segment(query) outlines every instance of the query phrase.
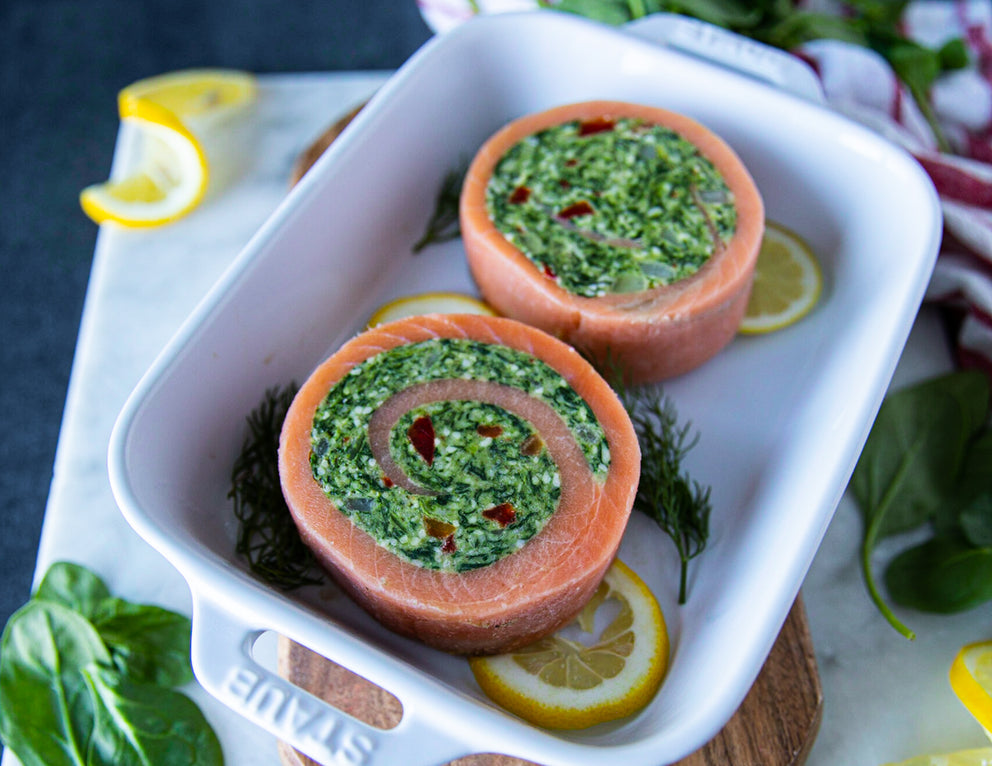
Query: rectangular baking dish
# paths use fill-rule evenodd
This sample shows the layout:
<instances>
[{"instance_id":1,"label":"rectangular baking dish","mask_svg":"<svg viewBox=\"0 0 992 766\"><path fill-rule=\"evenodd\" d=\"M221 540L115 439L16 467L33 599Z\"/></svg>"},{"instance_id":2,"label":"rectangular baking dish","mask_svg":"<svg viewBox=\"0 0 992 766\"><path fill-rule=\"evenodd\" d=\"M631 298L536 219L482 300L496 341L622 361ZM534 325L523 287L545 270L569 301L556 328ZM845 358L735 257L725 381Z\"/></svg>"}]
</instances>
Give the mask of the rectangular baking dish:
<instances>
[{"instance_id":1,"label":"rectangular baking dish","mask_svg":"<svg viewBox=\"0 0 992 766\"><path fill-rule=\"evenodd\" d=\"M322 763L440 764L471 752L501 752L544 764L667 764L684 757L715 735L742 701L782 625L845 487L922 299L940 239L940 209L931 185L914 161L900 149L822 106L813 76L785 55L688 19L661 17L618 31L558 12L482 16L426 44L380 91L267 221L152 366L125 405L112 436L108 461L114 493L129 523L181 571L193 593L193 662L199 680L208 691L252 721ZM429 290L475 291L457 240L412 255L445 174L465 164L487 136L514 117L562 103L599 98L643 102L686 113L721 135L748 165L765 199L768 218L796 230L815 248L826 284L817 308L797 325L766 336L740 337L702 368L665 384L666 391L700 437L687 466L693 477L713 490L710 546L691 564L688 603L676 605L678 558L665 534L635 512L620 555L649 584L663 607L672 640L671 665L663 687L649 707L630 719L577 732L549 732L530 726L490 704L475 684L466 662L389 633L343 596L315 588L285 595L254 579L234 552L235 524L227 496L231 467L245 434L245 418L271 386L304 379L319 361L362 327L375 306L393 297ZM388 732L366 726L289 684L253 659L252 644L266 630L287 636L394 693L403 704L403 721Z\"/></svg>"}]
</instances>

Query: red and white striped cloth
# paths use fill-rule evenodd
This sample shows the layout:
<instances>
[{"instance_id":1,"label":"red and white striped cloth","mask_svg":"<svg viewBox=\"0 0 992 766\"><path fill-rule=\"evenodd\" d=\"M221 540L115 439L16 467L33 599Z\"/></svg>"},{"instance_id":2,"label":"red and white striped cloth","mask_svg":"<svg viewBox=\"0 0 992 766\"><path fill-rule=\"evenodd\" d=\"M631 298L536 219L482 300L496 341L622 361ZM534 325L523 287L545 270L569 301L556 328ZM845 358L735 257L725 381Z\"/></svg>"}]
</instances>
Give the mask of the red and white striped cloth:
<instances>
[{"instance_id":1,"label":"red and white striped cloth","mask_svg":"<svg viewBox=\"0 0 992 766\"><path fill-rule=\"evenodd\" d=\"M961 366L982 369L992 378L992 4L986 0L919 0L908 5L903 20L903 35L934 48L957 36L965 41L971 63L968 68L946 74L935 83L930 94L931 105L953 153L940 152L933 134L911 95L902 87L884 60L872 51L839 41L823 40L808 43L796 51L818 73L830 106L881 133L914 155L929 175L942 199L944 234L940 253L925 299L949 307L955 320L957 360Z\"/></svg>"},{"instance_id":2,"label":"red and white striped cloth","mask_svg":"<svg viewBox=\"0 0 992 766\"><path fill-rule=\"evenodd\" d=\"M835 40L817 40L793 52L812 66L820 78L829 106L879 132L915 155L931 178L942 200L944 233L941 250L925 300L948 307L955 320L957 360L961 366L982 369L992 378L992 2L988 0L916 0L907 6L903 19L903 35L934 48L953 38L962 38L969 53L970 67L943 75L932 87L929 100L942 130L951 145L951 153L941 152L930 128L909 92L900 84L885 60L869 49ZM428 25L441 33L474 15L470 0L418 0L418 6ZM536 9L536 0L476 0L482 13ZM830 0L802 0L799 4L807 9L832 11L838 6Z\"/></svg>"}]
</instances>

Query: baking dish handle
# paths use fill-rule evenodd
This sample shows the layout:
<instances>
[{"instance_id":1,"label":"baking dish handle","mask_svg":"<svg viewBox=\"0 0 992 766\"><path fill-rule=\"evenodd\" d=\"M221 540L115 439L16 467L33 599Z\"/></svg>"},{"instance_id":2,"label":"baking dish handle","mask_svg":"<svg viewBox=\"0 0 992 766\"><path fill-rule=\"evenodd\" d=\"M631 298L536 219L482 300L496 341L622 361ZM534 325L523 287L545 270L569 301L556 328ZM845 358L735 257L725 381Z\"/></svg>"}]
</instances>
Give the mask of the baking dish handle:
<instances>
[{"instance_id":1,"label":"baking dish handle","mask_svg":"<svg viewBox=\"0 0 992 766\"><path fill-rule=\"evenodd\" d=\"M197 679L207 691L245 718L319 763L364 766L403 764L407 766L435 766L471 753L473 749L468 744L452 737L451 732L435 727L428 717L404 706L402 721L394 728L386 730L370 726L295 685L257 662L252 655L252 646L265 630L248 624L222 606L201 594L193 593L192 662Z\"/></svg>"},{"instance_id":2,"label":"baking dish handle","mask_svg":"<svg viewBox=\"0 0 992 766\"><path fill-rule=\"evenodd\" d=\"M650 14L625 25L624 29L637 37L698 56L765 81L793 94L816 103L826 103L818 78L809 66L791 54L699 20L677 14L660 12Z\"/></svg>"}]
</instances>

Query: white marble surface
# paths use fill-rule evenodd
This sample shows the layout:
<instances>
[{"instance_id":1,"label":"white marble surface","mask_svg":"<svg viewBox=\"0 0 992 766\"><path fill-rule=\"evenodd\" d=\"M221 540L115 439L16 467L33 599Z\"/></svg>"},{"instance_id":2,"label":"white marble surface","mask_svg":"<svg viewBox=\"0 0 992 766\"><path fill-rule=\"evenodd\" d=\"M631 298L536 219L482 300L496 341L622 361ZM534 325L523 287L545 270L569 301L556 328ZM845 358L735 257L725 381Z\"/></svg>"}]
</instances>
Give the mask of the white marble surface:
<instances>
[{"instance_id":1,"label":"white marble surface","mask_svg":"<svg viewBox=\"0 0 992 766\"><path fill-rule=\"evenodd\" d=\"M113 591L125 597L190 612L189 589L174 568L132 531L116 507L107 476L106 453L112 425L128 394L162 347L285 194L289 172L296 155L333 120L370 94L387 76L381 72L263 77L259 101L233 150L237 171L190 216L170 226L142 232L105 228L100 233L78 341L39 552L36 578L54 561L67 558L87 565L104 577ZM895 633L875 611L866 594L857 561L861 524L856 508L845 498L835 516L803 587L826 700L823 724L808 763L815 765L873 766L923 753L988 745L985 736L952 694L947 682L947 670L959 644L992 636L992 608L951 617L902 614L919 636L912 644ZM274 738L240 719L194 686L189 690L220 735L228 764L271 766L279 762ZM923 377L951 366L942 335L933 317L923 312L900 364L895 383ZM126 161L129 136L121 135L114 167ZM10 753L4 752L3 765L17 763Z\"/></svg>"}]
</instances>

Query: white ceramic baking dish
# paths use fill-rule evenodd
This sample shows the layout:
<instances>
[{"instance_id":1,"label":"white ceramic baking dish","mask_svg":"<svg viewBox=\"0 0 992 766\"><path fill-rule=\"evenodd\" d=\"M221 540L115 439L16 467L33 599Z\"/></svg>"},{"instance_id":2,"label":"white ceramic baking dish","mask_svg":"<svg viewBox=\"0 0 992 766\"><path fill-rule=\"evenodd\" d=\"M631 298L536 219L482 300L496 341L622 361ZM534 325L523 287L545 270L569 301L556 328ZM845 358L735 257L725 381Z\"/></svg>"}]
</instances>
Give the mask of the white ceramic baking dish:
<instances>
[{"instance_id":1,"label":"white ceramic baking dish","mask_svg":"<svg viewBox=\"0 0 992 766\"><path fill-rule=\"evenodd\" d=\"M939 207L930 183L908 155L821 105L814 77L788 56L686 19L659 18L624 30L609 29L566 14L550 13L481 17L431 41L392 78L265 224L144 377L120 416L109 451L114 494L131 525L182 571L194 595L193 661L198 678L210 692L254 722L323 763L438 764L472 752L505 752L543 764L668 764L690 753L717 733L747 693L786 616L844 488L919 307L941 236ZM429 289L473 290L458 241L412 254L444 175L465 162L490 133L514 117L561 103L597 97L649 103L690 114L727 139L751 170L766 201L768 217L800 232L822 259L826 287L816 311L790 329L760 337L741 337L700 369L665 385L667 392L701 437L687 465L694 478L713 487L710 547L691 564L688 604L676 605L677 561L672 543L650 522L635 514L620 553L659 596L673 638L670 670L660 693L643 712L625 721L572 733L553 733L530 726L491 705L474 683L465 660L428 649L386 631L340 594L326 601L317 589L286 596L254 579L234 552L234 523L227 495L231 465L244 437L244 418L270 386L301 379L388 298ZM252 643L267 630L278 631L388 689L403 702L403 721L388 732L368 727L288 684L253 659Z\"/></svg>"}]
</instances>

